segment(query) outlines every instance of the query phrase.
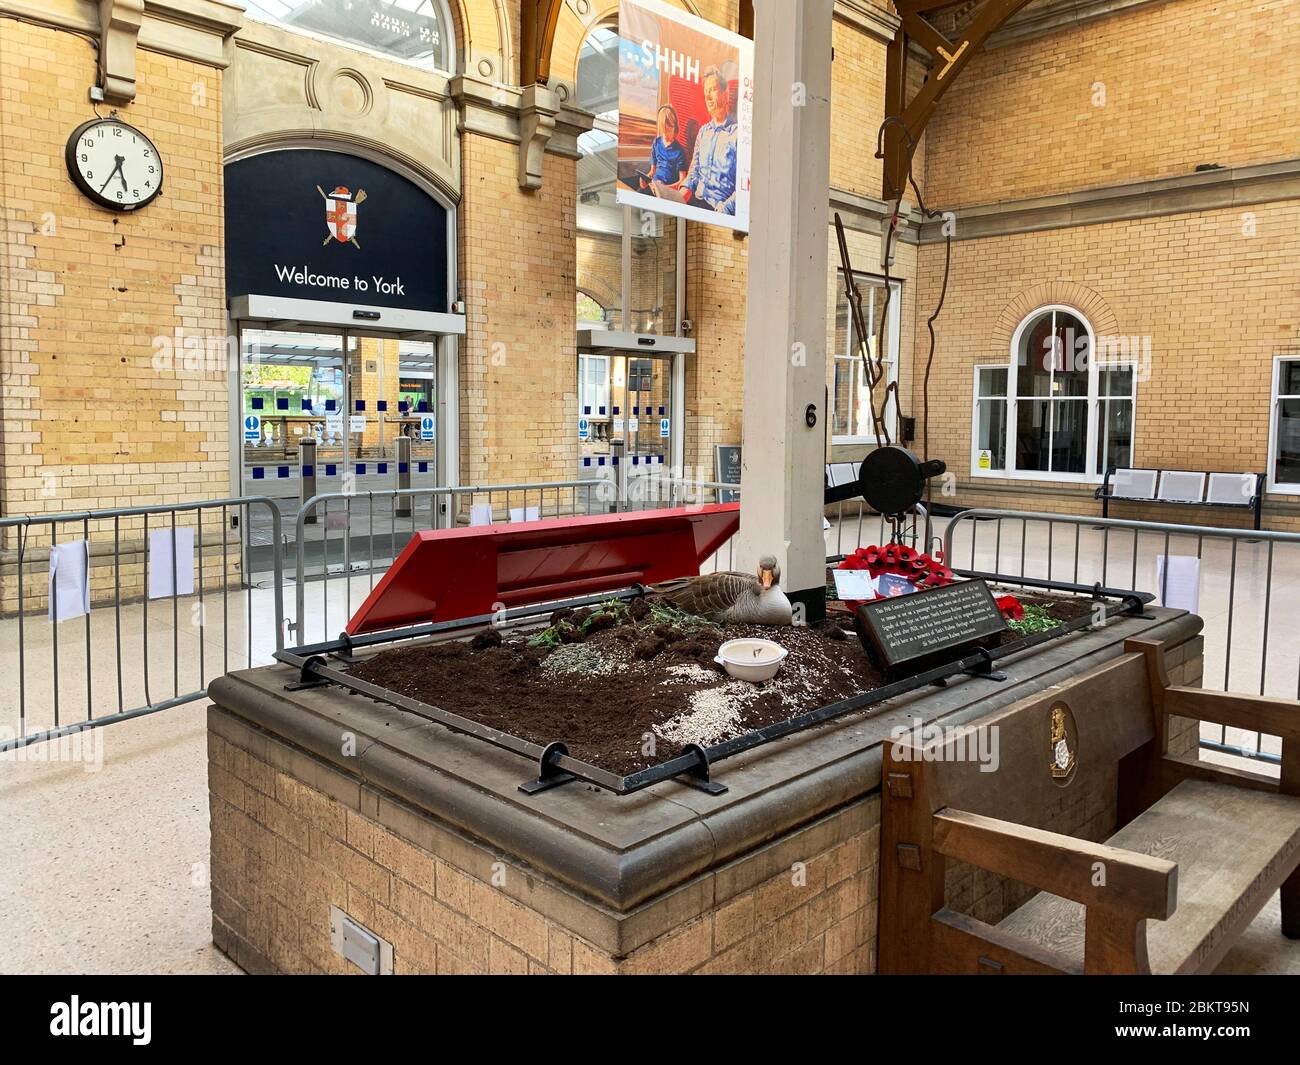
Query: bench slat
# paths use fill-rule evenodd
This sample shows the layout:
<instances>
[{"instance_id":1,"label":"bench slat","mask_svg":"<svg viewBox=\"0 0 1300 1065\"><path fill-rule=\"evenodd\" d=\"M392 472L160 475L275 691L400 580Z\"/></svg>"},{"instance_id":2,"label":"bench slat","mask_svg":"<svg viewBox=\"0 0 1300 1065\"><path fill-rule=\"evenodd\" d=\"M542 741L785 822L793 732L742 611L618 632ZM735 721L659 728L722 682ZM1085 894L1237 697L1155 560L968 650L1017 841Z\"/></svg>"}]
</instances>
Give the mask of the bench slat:
<instances>
[{"instance_id":1,"label":"bench slat","mask_svg":"<svg viewBox=\"0 0 1300 1065\"><path fill-rule=\"evenodd\" d=\"M1147 921L1147 947L1152 973L1206 971L1216 965L1241 930L1247 926L1300 858L1300 798L1196 781L1184 781L1107 841L1109 845L1172 861L1178 864L1178 907L1169 921ZM1082 965L1086 909L1081 905L1042 891L997 925L999 929L1062 953Z\"/></svg>"}]
</instances>

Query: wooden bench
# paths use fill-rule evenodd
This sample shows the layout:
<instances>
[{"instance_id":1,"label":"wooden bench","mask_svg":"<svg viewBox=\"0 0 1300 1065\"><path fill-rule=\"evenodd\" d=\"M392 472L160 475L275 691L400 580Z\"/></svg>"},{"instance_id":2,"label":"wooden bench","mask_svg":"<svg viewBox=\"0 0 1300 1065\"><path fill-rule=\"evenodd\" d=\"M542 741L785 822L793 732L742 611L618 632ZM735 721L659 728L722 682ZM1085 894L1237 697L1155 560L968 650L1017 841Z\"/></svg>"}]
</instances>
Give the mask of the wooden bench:
<instances>
[{"instance_id":1,"label":"wooden bench","mask_svg":"<svg viewBox=\"0 0 1300 1065\"><path fill-rule=\"evenodd\" d=\"M1102 517L1108 519L1111 501L1247 509L1253 512L1253 529L1261 529L1264 476L1258 473L1208 472L1111 467L1107 469L1102 485L1095 490L1094 497L1102 502Z\"/></svg>"},{"instance_id":2,"label":"wooden bench","mask_svg":"<svg viewBox=\"0 0 1300 1065\"><path fill-rule=\"evenodd\" d=\"M1169 685L1159 643L1130 639L1122 657L980 721L979 728L996 728L997 747L975 748L969 736L953 733L884 744L879 971L889 973L1182 973L1211 971L1279 887L1284 935L1300 936L1300 702ZM1169 716L1194 718L1282 737L1281 781L1168 755L1167 730ZM1040 890L996 925L978 920L945 905L945 873L948 862L962 862ZM1118 830L1101 844L1034 826L1097 788L1113 788ZM970 751L996 751L996 771L984 772Z\"/></svg>"}]
</instances>

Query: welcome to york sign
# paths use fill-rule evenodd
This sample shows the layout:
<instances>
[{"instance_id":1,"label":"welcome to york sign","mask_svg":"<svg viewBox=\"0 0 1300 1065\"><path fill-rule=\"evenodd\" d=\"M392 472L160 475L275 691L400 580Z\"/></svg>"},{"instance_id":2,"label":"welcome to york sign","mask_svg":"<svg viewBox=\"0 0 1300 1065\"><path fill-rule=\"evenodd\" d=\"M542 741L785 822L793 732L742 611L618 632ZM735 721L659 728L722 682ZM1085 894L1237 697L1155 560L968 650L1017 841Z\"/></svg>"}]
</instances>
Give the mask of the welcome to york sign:
<instances>
[{"instance_id":1,"label":"welcome to york sign","mask_svg":"<svg viewBox=\"0 0 1300 1065\"><path fill-rule=\"evenodd\" d=\"M369 160L333 151L294 149L258 154L225 167L226 260L228 296L261 295L433 312L448 311L448 221L446 209L407 179Z\"/></svg>"}]
</instances>

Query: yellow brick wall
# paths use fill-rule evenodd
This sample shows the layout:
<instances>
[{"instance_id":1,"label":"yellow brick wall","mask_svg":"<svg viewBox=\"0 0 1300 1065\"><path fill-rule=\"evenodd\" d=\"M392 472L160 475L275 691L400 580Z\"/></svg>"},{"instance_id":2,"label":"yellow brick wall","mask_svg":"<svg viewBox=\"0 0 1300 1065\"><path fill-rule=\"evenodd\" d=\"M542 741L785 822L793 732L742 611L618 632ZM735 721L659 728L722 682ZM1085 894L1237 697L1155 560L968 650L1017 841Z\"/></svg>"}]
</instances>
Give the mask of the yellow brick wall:
<instances>
[{"instance_id":1,"label":"yellow brick wall","mask_svg":"<svg viewBox=\"0 0 1300 1065\"><path fill-rule=\"evenodd\" d=\"M1272 359L1300 345L1300 291L1295 284L1295 263L1300 260L1300 202L1252 206L1254 236L1243 233L1243 211L1230 209L958 242L953 245L952 282L938 330L940 347L931 386L933 448L964 484L970 481L972 369L977 363L1007 362L1010 352L1005 322L1018 321L1026 310L1047 302L1088 303L1092 321L1112 321L1119 336L1150 337L1150 371L1138 384L1135 417L1135 462L1146 467L1262 472L1266 463ZM1024 490L1053 487L1046 482L980 479L979 496L959 490L956 502L1025 507ZM918 368L924 351L923 315L937 292L942 268L943 246L929 245L923 249L915 352ZM1092 485L1063 488L1051 501L1052 508L1093 512ZM1192 516L1184 509L1154 508L1140 516L1169 521ZM1005 497L989 497L986 490L1005 489ZM1214 521L1232 522L1216 510Z\"/></svg>"},{"instance_id":2,"label":"yellow brick wall","mask_svg":"<svg viewBox=\"0 0 1300 1065\"><path fill-rule=\"evenodd\" d=\"M3 362L3 475L0 503L6 515L227 496L229 477L224 292L220 81L216 72L195 63L142 50L137 55L140 95L120 116L150 134L166 164L165 187L157 200L137 213L116 214L91 204L72 184L63 161L66 138L77 125L94 116L84 93L95 80L96 56L90 42L73 35L3 18L0 28L0 234L3 256L0 272L0 345ZM167 359L166 343L177 344L177 331L201 344L206 355L182 364Z\"/></svg>"},{"instance_id":3,"label":"yellow brick wall","mask_svg":"<svg viewBox=\"0 0 1300 1065\"><path fill-rule=\"evenodd\" d=\"M885 44L855 26L836 18L831 29L834 58L832 65L831 184L836 188L875 198L881 195L882 162L875 158L877 132L884 117Z\"/></svg>"},{"instance_id":4,"label":"yellow brick wall","mask_svg":"<svg viewBox=\"0 0 1300 1065\"><path fill-rule=\"evenodd\" d=\"M740 443L743 417L743 354L747 281L748 240L723 230L692 224L687 229L687 317L692 321L697 353L689 357L685 384L686 422L684 464L711 481L715 478L714 447L719 445Z\"/></svg>"},{"instance_id":5,"label":"yellow brick wall","mask_svg":"<svg viewBox=\"0 0 1300 1065\"><path fill-rule=\"evenodd\" d=\"M1289 0L1179 0L1147 6L976 55L946 94L927 130L932 147L925 171L930 198L946 207L1041 195L1079 188L1191 173L1198 164L1244 165L1295 157L1300 146L1300 81L1294 76L1296 48L1300 46L1300 6Z\"/></svg>"},{"instance_id":6,"label":"yellow brick wall","mask_svg":"<svg viewBox=\"0 0 1300 1065\"><path fill-rule=\"evenodd\" d=\"M572 479L577 473L577 411L575 170L573 160L546 155L543 187L535 192L521 191L516 178L517 146L466 132L462 140L464 194L459 213L459 264L462 295L467 304L467 332L460 347L461 483L512 483Z\"/></svg>"}]
</instances>

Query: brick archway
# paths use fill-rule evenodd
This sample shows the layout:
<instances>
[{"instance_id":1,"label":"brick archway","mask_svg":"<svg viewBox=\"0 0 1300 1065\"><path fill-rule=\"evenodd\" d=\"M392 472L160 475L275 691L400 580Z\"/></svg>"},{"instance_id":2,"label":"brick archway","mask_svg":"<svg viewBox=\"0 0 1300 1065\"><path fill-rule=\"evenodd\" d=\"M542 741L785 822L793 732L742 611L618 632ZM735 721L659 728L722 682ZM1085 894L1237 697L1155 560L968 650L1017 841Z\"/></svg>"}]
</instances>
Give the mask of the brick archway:
<instances>
[{"instance_id":1,"label":"brick archway","mask_svg":"<svg viewBox=\"0 0 1300 1065\"><path fill-rule=\"evenodd\" d=\"M1095 337L1114 336L1120 333L1118 320L1109 306L1099 293L1079 283L1063 280L1040 283L1023 291L1011 300L998 316L993 327L994 350L1005 353L1010 351L1011 342L1018 327L1027 317L1040 308L1052 305L1062 305L1074 308L1084 316L1091 325Z\"/></svg>"}]
</instances>

